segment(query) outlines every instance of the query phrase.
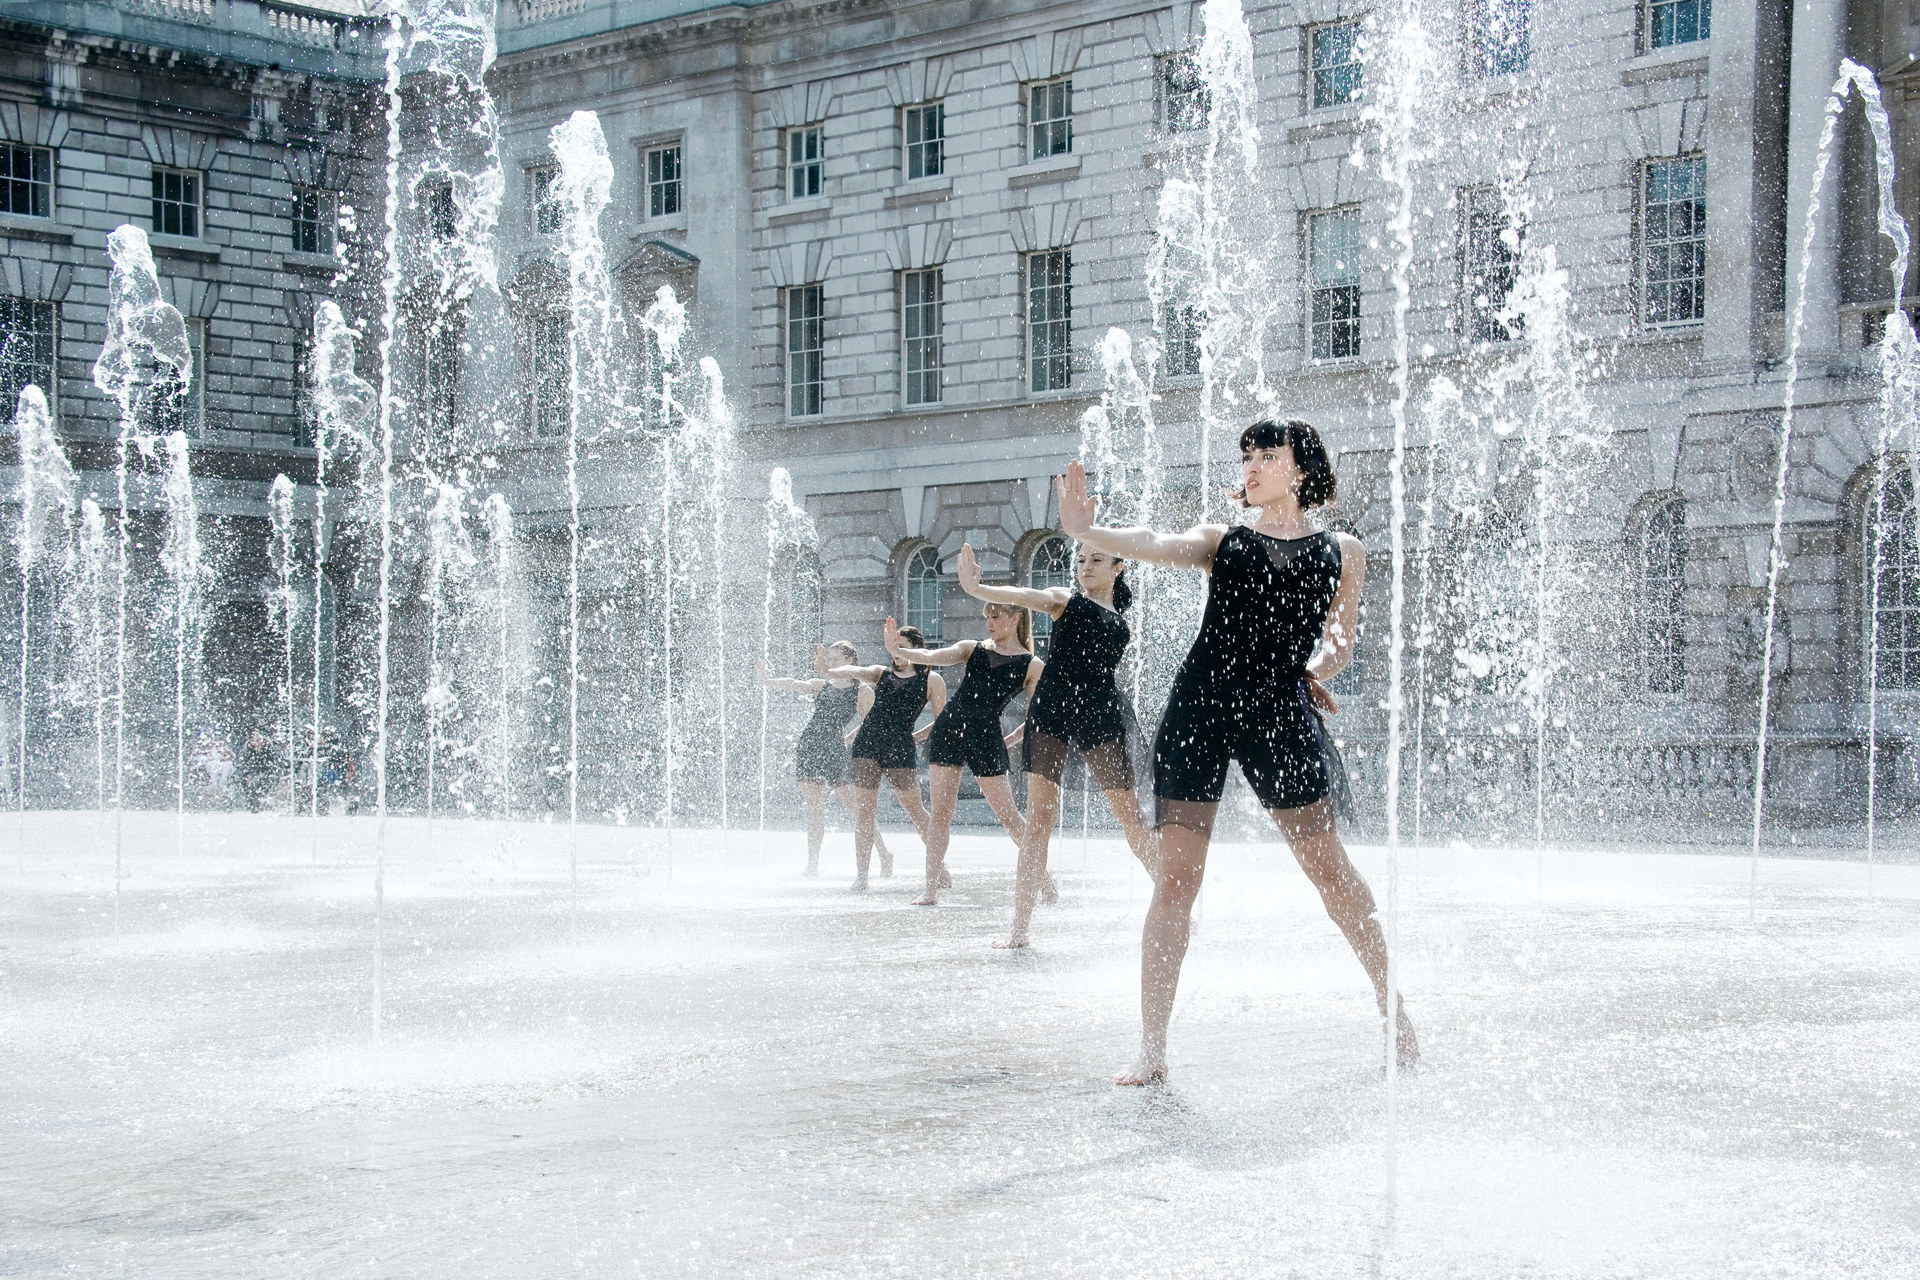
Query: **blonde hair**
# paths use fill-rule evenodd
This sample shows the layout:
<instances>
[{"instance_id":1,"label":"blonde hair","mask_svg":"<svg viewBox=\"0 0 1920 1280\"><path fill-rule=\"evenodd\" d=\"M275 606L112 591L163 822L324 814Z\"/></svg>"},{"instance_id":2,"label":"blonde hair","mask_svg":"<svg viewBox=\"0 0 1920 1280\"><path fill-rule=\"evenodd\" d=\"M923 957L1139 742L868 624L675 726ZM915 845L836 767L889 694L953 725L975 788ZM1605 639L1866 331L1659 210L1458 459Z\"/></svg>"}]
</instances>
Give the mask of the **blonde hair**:
<instances>
[{"instance_id":1,"label":"blonde hair","mask_svg":"<svg viewBox=\"0 0 1920 1280\"><path fill-rule=\"evenodd\" d=\"M1030 650L1032 646L1032 622L1031 611L1023 607L993 602L983 604L983 615L992 616L1011 613L1017 616L1017 624L1016 635L1022 646Z\"/></svg>"}]
</instances>

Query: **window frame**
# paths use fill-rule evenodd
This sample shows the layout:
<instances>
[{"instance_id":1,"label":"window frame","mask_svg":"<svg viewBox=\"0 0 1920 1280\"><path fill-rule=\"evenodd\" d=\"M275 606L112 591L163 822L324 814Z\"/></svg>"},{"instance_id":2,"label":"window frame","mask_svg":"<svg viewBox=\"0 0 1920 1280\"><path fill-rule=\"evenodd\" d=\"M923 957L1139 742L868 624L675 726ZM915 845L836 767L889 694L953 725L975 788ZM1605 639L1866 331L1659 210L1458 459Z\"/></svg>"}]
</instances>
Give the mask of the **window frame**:
<instances>
[{"instance_id":1,"label":"window frame","mask_svg":"<svg viewBox=\"0 0 1920 1280\"><path fill-rule=\"evenodd\" d=\"M1531 68L1531 31L1534 0L1470 0L1466 46L1468 77L1479 80L1496 79L1503 76L1526 74ZM1515 9L1520 15L1519 39L1507 42L1508 56L1502 61L1492 38L1498 21L1508 20Z\"/></svg>"},{"instance_id":2,"label":"window frame","mask_svg":"<svg viewBox=\"0 0 1920 1280\"><path fill-rule=\"evenodd\" d=\"M816 122L789 128L783 131L781 140L783 169L786 179L784 186L787 201L795 201L819 198L825 196L824 169L824 124ZM804 153L808 139L813 144L810 156ZM795 145L800 144L803 154L795 158ZM808 175L803 182L802 174Z\"/></svg>"},{"instance_id":3,"label":"window frame","mask_svg":"<svg viewBox=\"0 0 1920 1280\"><path fill-rule=\"evenodd\" d=\"M1526 227L1515 227L1520 244L1509 246L1503 237L1508 227L1508 212L1498 186L1482 185L1459 189L1459 293L1462 334L1475 346L1499 345L1519 340L1522 336L1519 319L1507 323L1498 319L1519 280L1521 248L1524 244ZM1487 246L1491 257L1496 246L1505 254L1504 261L1489 267L1486 278L1493 279L1504 270L1506 288L1496 300L1490 293L1484 306L1477 301L1476 283L1481 279L1475 233L1492 234ZM1495 207L1484 212L1476 205L1489 198Z\"/></svg>"},{"instance_id":4,"label":"window frame","mask_svg":"<svg viewBox=\"0 0 1920 1280\"><path fill-rule=\"evenodd\" d=\"M944 98L906 106L901 109L902 169L903 180L907 182L925 181L946 176L945 155L945 121ZM924 122L930 118L935 122L936 132L931 136L926 136ZM915 136L915 122L921 123L920 137ZM916 159L920 164L920 172L914 172Z\"/></svg>"},{"instance_id":5,"label":"window frame","mask_svg":"<svg viewBox=\"0 0 1920 1280\"><path fill-rule=\"evenodd\" d=\"M1690 44L1707 44L1711 37L1711 0L1645 0L1642 9L1641 47L1643 52L1651 53L1661 49L1681 47ZM1693 27L1695 34L1685 39L1661 39L1661 19L1667 14L1672 14L1686 6L1694 8ZM1677 17L1671 25L1678 28Z\"/></svg>"},{"instance_id":6,"label":"window frame","mask_svg":"<svg viewBox=\"0 0 1920 1280\"><path fill-rule=\"evenodd\" d=\"M1070 246L1024 253L1021 266L1023 328L1025 340L1023 380L1029 395L1045 395L1070 391L1073 384L1072 305L1072 255ZM1056 261L1061 267L1059 280L1035 284L1035 268L1044 264L1049 272ZM1047 298L1046 315L1036 318L1036 303L1043 294ZM1052 314L1052 298L1058 293L1059 315ZM1061 340L1056 350L1051 339L1056 327ZM1040 338L1048 334L1047 350L1042 354ZM1047 370L1044 387L1040 372L1044 360Z\"/></svg>"},{"instance_id":7,"label":"window frame","mask_svg":"<svg viewBox=\"0 0 1920 1280\"><path fill-rule=\"evenodd\" d=\"M1305 318L1307 326L1306 349L1309 362L1316 365L1352 363L1362 360L1365 286L1360 250L1363 228L1358 204L1305 212L1304 276L1307 287ZM1336 217L1353 227L1351 250L1354 261L1346 274L1323 280L1316 264L1316 230ZM1337 305L1350 289L1350 312L1336 315ZM1317 309L1323 293L1327 295L1328 313L1323 319ZM1319 335L1324 330L1328 336L1325 355L1320 354ZM1348 335L1344 344L1336 340L1339 332ZM1335 350L1343 344L1349 349Z\"/></svg>"},{"instance_id":8,"label":"window frame","mask_svg":"<svg viewBox=\"0 0 1920 1280\"><path fill-rule=\"evenodd\" d=\"M564 310L545 309L522 316L519 321L521 352L521 388L526 401L523 423L527 437L536 442L550 442L566 436L571 379L569 364L571 317ZM550 370L541 363L543 356L555 358L556 366Z\"/></svg>"},{"instance_id":9,"label":"window frame","mask_svg":"<svg viewBox=\"0 0 1920 1280\"><path fill-rule=\"evenodd\" d=\"M1199 69L1197 49L1189 48L1155 56L1155 80L1158 128L1164 137L1206 131L1211 110L1210 92ZM1176 88L1175 79L1181 71L1190 74L1193 83ZM1177 108L1176 103L1185 103L1184 108Z\"/></svg>"},{"instance_id":10,"label":"window frame","mask_svg":"<svg viewBox=\"0 0 1920 1280\"><path fill-rule=\"evenodd\" d=\"M1650 694L1684 694L1686 673L1686 571L1690 550L1686 529L1686 499L1677 495L1656 502L1643 513L1637 533L1637 635L1641 684ZM1656 540L1664 540L1665 545L1656 547Z\"/></svg>"},{"instance_id":11,"label":"window frame","mask_svg":"<svg viewBox=\"0 0 1920 1280\"><path fill-rule=\"evenodd\" d=\"M786 416L793 419L818 417L824 415L824 284L816 282L782 288L781 295L783 385ZM811 303L811 313L794 314L796 300ZM801 339L811 338L811 345L801 345Z\"/></svg>"},{"instance_id":12,"label":"window frame","mask_svg":"<svg viewBox=\"0 0 1920 1280\"><path fill-rule=\"evenodd\" d=\"M335 249L338 223L334 191L318 187L295 186L292 191L290 215L290 236L294 252L318 256L333 256ZM303 245L303 225L311 229L311 248ZM310 211L311 217L304 216Z\"/></svg>"},{"instance_id":13,"label":"window frame","mask_svg":"<svg viewBox=\"0 0 1920 1280\"><path fill-rule=\"evenodd\" d=\"M900 335L903 403L909 407L940 404L944 397L944 290L943 267L902 270L899 274ZM929 283L932 289L930 299L924 291ZM915 289L917 281L922 291L916 298ZM923 322L916 331L916 315Z\"/></svg>"},{"instance_id":14,"label":"window frame","mask_svg":"<svg viewBox=\"0 0 1920 1280\"><path fill-rule=\"evenodd\" d=\"M900 615L904 625L918 627L929 646L945 643L944 622L948 593L948 581L942 572L939 552L930 542L918 541L901 559L900 584ZM926 566L931 572L923 574L916 572L919 566ZM932 594L934 598L928 602L921 593Z\"/></svg>"},{"instance_id":15,"label":"window frame","mask_svg":"<svg viewBox=\"0 0 1920 1280\"><path fill-rule=\"evenodd\" d=\"M448 180L428 180L416 189L416 202L422 210L428 236L433 243L444 243L457 239L459 232L459 209L452 182Z\"/></svg>"},{"instance_id":16,"label":"window frame","mask_svg":"<svg viewBox=\"0 0 1920 1280\"><path fill-rule=\"evenodd\" d=\"M1315 111L1345 108L1359 102L1365 91L1364 61L1358 56L1362 24L1356 17L1307 25L1305 29L1306 93L1308 109ZM1319 37L1340 29L1351 33L1345 52L1349 55L1344 61L1320 63ZM1335 78L1351 70L1351 87L1336 97L1332 88L1325 96L1322 92L1322 74L1326 75L1330 86L1336 84Z\"/></svg>"},{"instance_id":17,"label":"window frame","mask_svg":"<svg viewBox=\"0 0 1920 1280\"><path fill-rule=\"evenodd\" d=\"M1027 82L1022 87L1023 138L1029 163L1073 154L1074 134L1073 77L1068 75ZM1050 100L1046 103L1049 113L1041 118L1036 109L1038 96L1051 90L1059 90L1058 102ZM1048 130L1045 150L1041 144L1042 129ZM1052 114L1056 105L1059 109L1058 114Z\"/></svg>"},{"instance_id":18,"label":"window frame","mask_svg":"<svg viewBox=\"0 0 1920 1280\"><path fill-rule=\"evenodd\" d=\"M681 217L685 215L685 172L683 139L675 139L644 146L642 152L641 179L645 197L645 219L651 220ZM671 156L671 177L663 176Z\"/></svg>"},{"instance_id":19,"label":"window frame","mask_svg":"<svg viewBox=\"0 0 1920 1280\"><path fill-rule=\"evenodd\" d=\"M557 235L563 229L564 211L554 196L559 184L560 168L557 163L540 163L526 165L527 231L536 236Z\"/></svg>"},{"instance_id":20,"label":"window frame","mask_svg":"<svg viewBox=\"0 0 1920 1280\"><path fill-rule=\"evenodd\" d=\"M1044 589L1055 586L1075 587L1075 556L1073 542L1063 534L1050 531L1034 541L1026 556L1021 576L1022 583L1030 589ZM1032 651L1043 660L1050 656L1051 633L1056 620L1044 611L1035 609L1032 613ZM1053 557L1052 548L1060 548L1057 558L1058 567L1048 566L1042 581L1042 557Z\"/></svg>"},{"instance_id":21,"label":"window frame","mask_svg":"<svg viewBox=\"0 0 1920 1280\"><path fill-rule=\"evenodd\" d=\"M26 330L31 336L28 357L21 360L9 354L10 344L5 340L12 335L11 317L0 314L0 393L5 399L4 411L10 419L16 407L20 391L28 384L41 385L47 399L50 413L57 419L61 317L59 304L51 301L11 295L0 295L0 313L24 309L29 316L44 316L46 323L44 330L31 320ZM38 381L30 372L45 369L45 384ZM44 364L39 358L43 333L45 354ZM16 377L15 370L28 370L28 376Z\"/></svg>"},{"instance_id":22,"label":"window frame","mask_svg":"<svg viewBox=\"0 0 1920 1280\"><path fill-rule=\"evenodd\" d=\"M1207 313L1199 304L1183 300L1173 300L1163 308L1162 319L1164 366L1163 373L1166 377L1197 377L1202 375L1202 353L1201 338L1208 321Z\"/></svg>"},{"instance_id":23,"label":"window frame","mask_svg":"<svg viewBox=\"0 0 1920 1280\"><path fill-rule=\"evenodd\" d=\"M1639 163L1637 176L1637 214L1636 311L1641 331L1649 333L1696 330L1705 324L1706 283L1708 238L1706 156L1702 151L1679 156L1647 158ZM1691 203L1697 205L1699 220L1694 234L1684 237L1654 237L1653 187L1655 169L1683 164L1698 166L1698 187ZM1656 282L1652 274L1656 248L1669 248L1682 245L1696 246L1699 269L1692 274L1694 314L1681 318L1654 319L1655 288L1670 289L1679 278L1669 272ZM1679 205L1679 200L1657 202L1664 205Z\"/></svg>"},{"instance_id":24,"label":"window frame","mask_svg":"<svg viewBox=\"0 0 1920 1280\"><path fill-rule=\"evenodd\" d=\"M1860 645L1861 688L1863 695L1870 681L1877 695L1920 693L1920 505L1915 502L1910 469L1890 457L1887 472L1868 486L1861 512ZM1897 679L1888 679L1889 650L1883 629L1891 619L1900 621L1900 630L1911 642L1893 652L1904 669ZM1890 535L1879 547L1875 546L1874 513L1877 487L1882 515ZM1896 588L1904 571L1912 604L1890 603L1889 577ZM1878 581L1878 615L1875 609L1876 577ZM1904 552L1904 566L1895 556Z\"/></svg>"},{"instance_id":25,"label":"window frame","mask_svg":"<svg viewBox=\"0 0 1920 1280\"><path fill-rule=\"evenodd\" d=\"M0 141L0 153L6 156L7 175L0 178L0 189L4 189L4 198L0 198L0 214L17 218L53 219L57 208L57 159L54 148ZM18 157L25 155L28 177L22 178L13 173ZM25 212L12 208L16 194L24 196L28 208ZM41 197L42 209L33 208L36 197ZM44 180L39 174L44 166Z\"/></svg>"},{"instance_id":26,"label":"window frame","mask_svg":"<svg viewBox=\"0 0 1920 1280\"><path fill-rule=\"evenodd\" d=\"M153 234L182 239L201 239L205 230L206 187L204 171L155 165L150 172L154 193L151 198L150 220ZM185 226L190 220L193 226L191 231L165 229L164 208L179 209L178 225ZM180 179L182 197L176 200L164 194L167 179ZM193 201L187 201L184 193L189 183L192 187Z\"/></svg>"}]
</instances>

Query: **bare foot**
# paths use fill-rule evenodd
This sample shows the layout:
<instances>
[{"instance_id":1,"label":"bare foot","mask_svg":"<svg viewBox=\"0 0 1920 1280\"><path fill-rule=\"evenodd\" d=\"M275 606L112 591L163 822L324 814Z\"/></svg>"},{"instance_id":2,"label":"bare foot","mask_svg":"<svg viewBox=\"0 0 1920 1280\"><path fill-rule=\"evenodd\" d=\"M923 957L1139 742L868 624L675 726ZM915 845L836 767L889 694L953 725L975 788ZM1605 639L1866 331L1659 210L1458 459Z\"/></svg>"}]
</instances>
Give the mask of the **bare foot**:
<instances>
[{"instance_id":1,"label":"bare foot","mask_svg":"<svg viewBox=\"0 0 1920 1280\"><path fill-rule=\"evenodd\" d=\"M807 864L804 875L809 878L817 878L819 874L819 865L817 861L811 861Z\"/></svg>"},{"instance_id":2,"label":"bare foot","mask_svg":"<svg viewBox=\"0 0 1920 1280\"><path fill-rule=\"evenodd\" d=\"M868 882L865 877L861 877L854 882L851 887L851 892L866 892L869 888Z\"/></svg>"},{"instance_id":3,"label":"bare foot","mask_svg":"<svg viewBox=\"0 0 1920 1280\"><path fill-rule=\"evenodd\" d=\"M1131 1067L1115 1076L1113 1082L1117 1086L1142 1086L1164 1084L1167 1074L1167 1066L1162 1062L1156 1063L1143 1058L1134 1063Z\"/></svg>"},{"instance_id":4,"label":"bare foot","mask_svg":"<svg viewBox=\"0 0 1920 1280\"><path fill-rule=\"evenodd\" d=\"M880 875L884 878L890 878L895 874L892 853L883 853L881 857L881 864Z\"/></svg>"},{"instance_id":5,"label":"bare foot","mask_svg":"<svg viewBox=\"0 0 1920 1280\"><path fill-rule=\"evenodd\" d=\"M943 866L940 872L937 884L938 888L947 889L953 887L953 881L949 871Z\"/></svg>"},{"instance_id":6,"label":"bare foot","mask_svg":"<svg viewBox=\"0 0 1920 1280\"><path fill-rule=\"evenodd\" d=\"M997 949L1023 949L1029 947L1030 943L1026 936L1010 937L1006 940L995 940L990 944Z\"/></svg>"},{"instance_id":7,"label":"bare foot","mask_svg":"<svg viewBox=\"0 0 1920 1280\"><path fill-rule=\"evenodd\" d=\"M919 907L924 906L938 906L937 898L933 894L929 893L913 901L910 905Z\"/></svg>"},{"instance_id":8,"label":"bare foot","mask_svg":"<svg viewBox=\"0 0 1920 1280\"><path fill-rule=\"evenodd\" d=\"M1057 904L1059 899L1059 892L1057 884L1052 874L1049 872L1045 874L1040 899L1043 904L1052 905Z\"/></svg>"},{"instance_id":9,"label":"bare foot","mask_svg":"<svg viewBox=\"0 0 1920 1280\"><path fill-rule=\"evenodd\" d=\"M1403 1006L1398 1011L1396 1038L1396 1052L1398 1069L1405 1071L1416 1068L1421 1058L1421 1053L1413 1026L1407 1016Z\"/></svg>"}]
</instances>

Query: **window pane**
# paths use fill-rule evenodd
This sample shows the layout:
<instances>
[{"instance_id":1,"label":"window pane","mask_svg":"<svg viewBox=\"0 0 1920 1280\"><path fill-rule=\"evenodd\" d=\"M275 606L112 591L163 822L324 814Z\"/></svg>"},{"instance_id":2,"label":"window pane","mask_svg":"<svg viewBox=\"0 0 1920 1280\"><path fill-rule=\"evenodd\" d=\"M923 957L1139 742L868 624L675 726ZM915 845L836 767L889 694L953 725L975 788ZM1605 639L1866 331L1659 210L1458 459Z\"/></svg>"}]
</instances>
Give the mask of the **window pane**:
<instances>
[{"instance_id":1,"label":"window pane","mask_svg":"<svg viewBox=\"0 0 1920 1280\"><path fill-rule=\"evenodd\" d=\"M1031 159L1040 159L1070 152L1072 145L1071 119L1072 111L1070 79L1029 85L1029 121L1031 128Z\"/></svg>"},{"instance_id":2,"label":"window pane","mask_svg":"<svg viewBox=\"0 0 1920 1280\"><path fill-rule=\"evenodd\" d=\"M22 388L29 384L38 385L47 395L50 403L54 400L55 308L53 303L16 297L0 296L0 393L10 417Z\"/></svg>"},{"instance_id":3,"label":"window pane","mask_svg":"<svg viewBox=\"0 0 1920 1280\"><path fill-rule=\"evenodd\" d=\"M1166 350L1166 371L1169 376L1191 376L1201 373L1201 336L1206 324L1206 316L1197 306L1183 304L1175 304L1168 307L1165 316Z\"/></svg>"},{"instance_id":4,"label":"window pane","mask_svg":"<svg viewBox=\"0 0 1920 1280\"><path fill-rule=\"evenodd\" d=\"M907 152L907 178L911 180L939 176L944 172L944 103L933 104L908 108L905 113Z\"/></svg>"},{"instance_id":5,"label":"window pane","mask_svg":"<svg viewBox=\"0 0 1920 1280\"><path fill-rule=\"evenodd\" d=\"M1705 157L1655 162L1647 165L1643 214L1643 266L1644 314L1647 324L1656 325L1693 322L1704 318L1704 291L1706 216Z\"/></svg>"},{"instance_id":6,"label":"window pane","mask_svg":"<svg viewBox=\"0 0 1920 1280\"><path fill-rule=\"evenodd\" d=\"M823 406L823 331L822 320L823 290L821 285L808 285L787 289L787 368L789 413L793 416L809 416L821 413Z\"/></svg>"},{"instance_id":7,"label":"window pane","mask_svg":"<svg viewBox=\"0 0 1920 1280\"><path fill-rule=\"evenodd\" d=\"M1640 604L1643 660L1649 689L1659 692L1681 692L1684 687L1684 599L1687 546L1685 528L1685 502L1675 501L1659 507L1649 514L1642 551Z\"/></svg>"},{"instance_id":8,"label":"window pane","mask_svg":"<svg viewBox=\"0 0 1920 1280\"><path fill-rule=\"evenodd\" d=\"M1529 24L1531 0L1476 0L1473 11L1474 69L1480 76L1493 76L1525 72L1530 64L1530 43Z\"/></svg>"},{"instance_id":9,"label":"window pane","mask_svg":"<svg viewBox=\"0 0 1920 1280\"><path fill-rule=\"evenodd\" d=\"M1210 105L1209 93L1193 53L1183 52L1160 59L1160 86L1162 105L1162 125L1165 132L1174 133L1206 129Z\"/></svg>"},{"instance_id":10,"label":"window pane","mask_svg":"<svg viewBox=\"0 0 1920 1280\"><path fill-rule=\"evenodd\" d=\"M1065 390L1071 383L1071 265L1069 251L1061 250L1030 255L1028 259L1028 336L1030 367L1030 386L1033 391Z\"/></svg>"},{"instance_id":11,"label":"window pane","mask_svg":"<svg viewBox=\"0 0 1920 1280\"><path fill-rule=\"evenodd\" d=\"M1309 221L1310 355L1315 360L1349 359L1360 355L1361 280L1360 275L1360 223L1358 210L1344 210L1312 215Z\"/></svg>"},{"instance_id":12,"label":"window pane","mask_svg":"<svg viewBox=\"0 0 1920 1280\"><path fill-rule=\"evenodd\" d=\"M50 217L52 210L52 154L50 149L0 145L0 213L34 217Z\"/></svg>"},{"instance_id":13,"label":"window pane","mask_svg":"<svg viewBox=\"0 0 1920 1280\"><path fill-rule=\"evenodd\" d=\"M1053 537L1041 542L1030 559L1027 576L1027 586L1042 590L1057 586L1072 587L1074 580L1072 546L1066 538ZM1034 652L1044 660L1049 656L1051 632L1055 620L1041 610L1032 613Z\"/></svg>"},{"instance_id":14,"label":"window pane","mask_svg":"<svg viewBox=\"0 0 1920 1280\"><path fill-rule=\"evenodd\" d=\"M927 641L936 642L944 640L944 614L946 585L940 576L938 557L932 548L923 546L913 552L906 567L905 596L906 625L918 627Z\"/></svg>"},{"instance_id":15,"label":"window pane","mask_svg":"<svg viewBox=\"0 0 1920 1280\"><path fill-rule=\"evenodd\" d=\"M1710 0L1653 0L1649 13L1651 45L1656 48L1710 39Z\"/></svg>"},{"instance_id":16,"label":"window pane","mask_svg":"<svg viewBox=\"0 0 1920 1280\"><path fill-rule=\"evenodd\" d=\"M936 403L941 399L942 334L941 329L941 272L936 269L903 273L902 281L905 399L908 404Z\"/></svg>"},{"instance_id":17,"label":"window pane","mask_svg":"<svg viewBox=\"0 0 1920 1280\"><path fill-rule=\"evenodd\" d=\"M1518 337L1518 319L1502 320L1500 313L1505 309L1518 273L1518 232L1510 226L1504 203L1495 188L1474 188L1463 193L1466 244L1463 253L1465 276L1463 283L1469 334L1475 342L1506 342Z\"/></svg>"},{"instance_id":18,"label":"window pane","mask_svg":"<svg viewBox=\"0 0 1920 1280\"><path fill-rule=\"evenodd\" d=\"M1358 57L1359 23L1340 23L1315 28L1310 32L1309 49L1312 107L1319 108L1343 104L1358 99L1362 88L1362 66Z\"/></svg>"}]
</instances>

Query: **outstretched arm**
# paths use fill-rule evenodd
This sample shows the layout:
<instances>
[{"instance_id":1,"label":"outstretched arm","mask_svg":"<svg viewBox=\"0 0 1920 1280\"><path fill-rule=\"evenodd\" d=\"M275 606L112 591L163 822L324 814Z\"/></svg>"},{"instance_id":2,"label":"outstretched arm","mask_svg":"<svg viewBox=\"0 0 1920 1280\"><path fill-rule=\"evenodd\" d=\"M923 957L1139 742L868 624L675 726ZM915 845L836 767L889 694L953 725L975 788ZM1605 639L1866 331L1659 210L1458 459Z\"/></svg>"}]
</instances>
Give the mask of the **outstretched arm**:
<instances>
[{"instance_id":1,"label":"outstretched arm","mask_svg":"<svg viewBox=\"0 0 1920 1280\"><path fill-rule=\"evenodd\" d=\"M1227 528L1223 525L1196 525L1183 533L1167 534L1144 528L1115 528L1094 525L1098 501L1087 491L1085 467L1076 459L1070 462L1066 475L1055 479L1062 530L1082 543L1122 559L1146 561L1178 568L1210 570L1214 553Z\"/></svg>"},{"instance_id":2,"label":"outstretched arm","mask_svg":"<svg viewBox=\"0 0 1920 1280\"><path fill-rule=\"evenodd\" d=\"M970 544L963 544L958 563L958 581L966 593L985 602L1022 607L1046 613L1057 620L1071 598L1071 590L1063 587L1043 589L985 585L981 581L981 572Z\"/></svg>"},{"instance_id":3,"label":"outstretched arm","mask_svg":"<svg viewBox=\"0 0 1920 1280\"><path fill-rule=\"evenodd\" d=\"M975 641L965 640L937 649L918 649L906 646L900 637L900 630L892 617L887 617L884 632L886 648L891 655L917 665L942 666L965 662L971 655L975 646Z\"/></svg>"},{"instance_id":4,"label":"outstretched arm","mask_svg":"<svg viewBox=\"0 0 1920 1280\"><path fill-rule=\"evenodd\" d=\"M873 685L861 684L857 695L856 714L854 719L843 736L846 745L851 747L865 718L872 708L876 697Z\"/></svg>"},{"instance_id":5,"label":"outstretched arm","mask_svg":"<svg viewBox=\"0 0 1920 1280\"><path fill-rule=\"evenodd\" d=\"M770 676L766 662L762 659L757 662L757 671L760 683L766 687L782 691L806 695L816 695L825 683L825 679L817 678L805 680Z\"/></svg>"},{"instance_id":6,"label":"outstretched arm","mask_svg":"<svg viewBox=\"0 0 1920 1280\"><path fill-rule=\"evenodd\" d=\"M1338 539L1342 555L1340 580L1316 652L1307 667L1307 690L1316 706L1328 714L1338 714L1338 703L1324 686L1350 664L1357 638L1357 615L1366 569L1365 546L1352 534L1340 533Z\"/></svg>"}]
</instances>

